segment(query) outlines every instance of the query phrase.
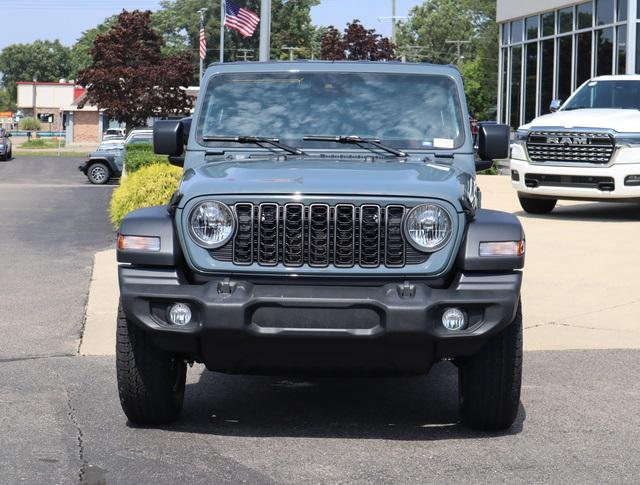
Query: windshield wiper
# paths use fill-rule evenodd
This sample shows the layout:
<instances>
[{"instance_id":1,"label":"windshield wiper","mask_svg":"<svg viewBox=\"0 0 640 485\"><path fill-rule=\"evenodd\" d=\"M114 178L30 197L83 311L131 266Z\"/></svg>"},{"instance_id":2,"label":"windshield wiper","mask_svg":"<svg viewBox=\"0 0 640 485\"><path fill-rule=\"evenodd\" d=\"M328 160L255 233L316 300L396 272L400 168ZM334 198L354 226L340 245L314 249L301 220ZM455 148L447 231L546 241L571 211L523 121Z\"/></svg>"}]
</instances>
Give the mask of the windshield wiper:
<instances>
[{"instance_id":1,"label":"windshield wiper","mask_svg":"<svg viewBox=\"0 0 640 485\"><path fill-rule=\"evenodd\" d=\"M292 147L279 142L279 138L273 138L254 136L204 136L202 141L209 142L229 142L243 144L255 144L261 146L263 143L280 149L294 155L305 155L307 154L298 148Z\"/></svg>"},{"instance_id":2,"label":"windshield wiper","mask_svg":"<svg viewBox=\"0 0 640 485\"><path fill-rule=\"evenodd\" d=\"M324 141L345 144L356 144L354 145L366 144L374 146L379 149L392 154L398 157L406 157L407 153L388 146L381 143L381 140L373 138L365 138L355 135L351 135L349 136L306 136L302 138L306 141Z\"/></svg>"}]
</instances>

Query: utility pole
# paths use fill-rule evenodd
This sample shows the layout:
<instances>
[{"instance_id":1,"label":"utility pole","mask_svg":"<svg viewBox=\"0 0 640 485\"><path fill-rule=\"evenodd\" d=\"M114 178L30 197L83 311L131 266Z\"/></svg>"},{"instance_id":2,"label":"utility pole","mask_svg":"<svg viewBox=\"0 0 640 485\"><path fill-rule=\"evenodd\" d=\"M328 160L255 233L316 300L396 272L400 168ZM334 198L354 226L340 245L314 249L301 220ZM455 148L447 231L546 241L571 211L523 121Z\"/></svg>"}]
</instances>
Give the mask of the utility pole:
<instances>
[{"instance_id":1,"label":"utility pole","mask_svg":"<svg viewBox=\"0 0 640 485\"><path fill-rule=\"evenodd\" d=\"M208 9L207 8L203 8L197 11L200 15L200 22L199 45L200 53L199 57L200 59L199 68L200 80L202 79L204 70L204 62L206 54L206 46L204 52L204 56L202 50L202 46L200 36L202 36L205 28L205 15ZM205 47L206 45L206 38L205 40Z\"/></svg>"},{"instance_id":2,"label":"utility pole","mask_svg":"<svg viewBox=\"0 0 640 485\"><path fill-rule=\"evenodd\" d=\"M304 50L301 48L286 46L282 46L281 49L289 52L289 60L292 61L294 60L294 52L297 51Z\"/></svg>"},{"instance_id":3,"label":"utility pole","mask_svg":"<svg viewBox=\"0 0 640 485\"><path fill-rule=\"evenodd\" d=\"M248 49L244 48L246 49L236 49L242 54L243 58L243 61L246 62L250 59L248 59L248 54L254 52L254 49ZM250 57L253 58L253 56Z\"/></svg>"},{"instance_id":4,"label":"utility pole","mask_svg":"<svg viewBox=\"0 0 640 485\"><path fill-rule=\"evenodd\" d=\"M271 0L261 0L260 19L260 33L259 56L259 62L268 62L270 59L270 41L271 19Z\"/></svg>"},{"instance_id":5,"label":"utility pole","mask_svg":"<svg viewBox=\"0 0 640 485\"><path fill-rule=\"evenodd\" d=\"M225 27L224 25L226 12L225 5L225 0L220 0L221 8L220 32L220 53L219 57L220 63L224 63L224 43Z\"/></svg>"},{"instance_id":6,"label":"utility pole","mask_svg":"<svg viewBox=\"0 0 640 485\"><path fill-rule=\"evenodd\" d=\"M392 21L391 19L392 25L392 41L395 45L396 42L397 30L396 18L397 18L396 4L396 0L392 0Z\"/></svg>"},{"instance_id":7,"label":"utility pole","mask_svg":"<svg viewBox=\"0 0 640 485\"><path fill-rule=\"evenodd\" d=\"M461 54L461 50L463 45L472 43L470 42L472 41L464 40L448 40L444 42L447 44L451 44L456 45L457 49L457 53L456 64L459 65L464 58Z\"/></svg>"}]
</instances>

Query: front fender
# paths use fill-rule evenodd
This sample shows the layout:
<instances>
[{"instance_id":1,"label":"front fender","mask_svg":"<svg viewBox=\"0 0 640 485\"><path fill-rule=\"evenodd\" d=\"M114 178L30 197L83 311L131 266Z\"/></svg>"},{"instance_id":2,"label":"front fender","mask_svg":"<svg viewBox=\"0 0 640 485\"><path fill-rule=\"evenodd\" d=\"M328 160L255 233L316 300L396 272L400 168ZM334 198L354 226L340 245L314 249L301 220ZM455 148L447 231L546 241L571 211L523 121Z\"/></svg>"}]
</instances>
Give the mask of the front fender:
<instances>
[{"instance_id":1,"label":"front fender","mask_svg":"<svg viewBox=\"0 0 640 485\"><path fill-rule=\"evenodd\" d=\"M133 211L126 215L121 224L118 235L160 237L160 251L154 252L147 251L117 250L117 262L122 263L127 263L135 265L148 266L177 267L181 256L180 248L176 238L173 221L165 206L154 206Z\"/></svg>"},{"instance_id":2,"label":"front fender","mask_svg":"<svg viewBox=\"0 0 640 485\"><path fill-rule=\"evenodd\" d=\"M458 255L457 265L461 270L472 271L507 271L523 269L525 261L525 256L516 256L482 257L479 253L479 246L481 242L497 242L520 241L525 239L524 231L517 217L509 213L484 209L478 209L473 220L468 225L466 233Z\"/></svg>"}]
</instances>

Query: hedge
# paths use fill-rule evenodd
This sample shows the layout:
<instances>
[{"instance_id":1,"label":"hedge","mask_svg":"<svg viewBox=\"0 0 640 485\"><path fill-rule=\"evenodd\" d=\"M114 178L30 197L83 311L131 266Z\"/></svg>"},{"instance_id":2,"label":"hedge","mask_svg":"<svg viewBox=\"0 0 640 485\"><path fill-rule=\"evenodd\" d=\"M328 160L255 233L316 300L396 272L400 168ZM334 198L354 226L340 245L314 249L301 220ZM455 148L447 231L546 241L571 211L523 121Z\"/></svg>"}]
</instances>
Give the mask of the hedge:
<instances>
[{"instance_id":1,"label":"hedge","mask_svg":"<svg viewBox=\"0 0 640 485\"><path fill-rule=\"evenodd\" d=\"M156 164L169 164L168 157L154 154L152 144L148 143L144 143L142 144L137 144L127 145L125 148L125 165L127 174L131 174L139 170L140 168Z\"/></svg>"},{"instance_id":2,"label":"hedge","mask_svg":"<svg viewBox=\"0 0 640 485\"><path fill-rule=\"evenodd\" d=\"M121 181L121 185L113 192L110 205L110 217L113 227L117 230L126 214L136 209L158 205L167 204L172 195L176 191L183 173L181 168L169 165L155 164L141 168Z\"/></svg>"}]
</instances>

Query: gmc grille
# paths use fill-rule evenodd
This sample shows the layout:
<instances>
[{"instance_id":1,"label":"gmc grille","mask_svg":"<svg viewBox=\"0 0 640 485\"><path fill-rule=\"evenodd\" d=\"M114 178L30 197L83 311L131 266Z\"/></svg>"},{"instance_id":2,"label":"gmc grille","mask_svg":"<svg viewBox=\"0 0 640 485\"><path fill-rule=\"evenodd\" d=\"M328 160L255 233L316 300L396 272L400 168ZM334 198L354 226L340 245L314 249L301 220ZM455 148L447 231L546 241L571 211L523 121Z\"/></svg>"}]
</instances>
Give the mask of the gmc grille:
<instances>
[{"instance_id":1,"label":"gmc grille","mask_svg":"<svg viewBox=\"0 0 640 485\"><path fill-rule=\"evenodd\" d=\"M615 144L613 137L605 133L575 132L549 131L535 131L529 133L527 140L527 149L530 160L536 162L545 162L552 161L586 163L603 164L609 163L614 152Z\"/></svg>"},{"instance_id":2,"label":"gmc grille","mask_svg":"<svg viewBox=\"0 0 640 485\"><path fill-rule=\"evenodd\" d=\"M400 205L383 206L372 204L357 206L350 204L339 205L290 203L286 204L268 203L257 204L239 203L233 206L237 220L237 231L232 241L223 247L210 252L216 260L232 262L237 265L250 265L256 263L263 266L274 266L282 264L288 267L299 267L304 266L350 268L354 267L371 268L382 266L395 268L427 262L428 255L417 251L405 241L402 227L407 209Z\"/></svg>"}]
</instances>

